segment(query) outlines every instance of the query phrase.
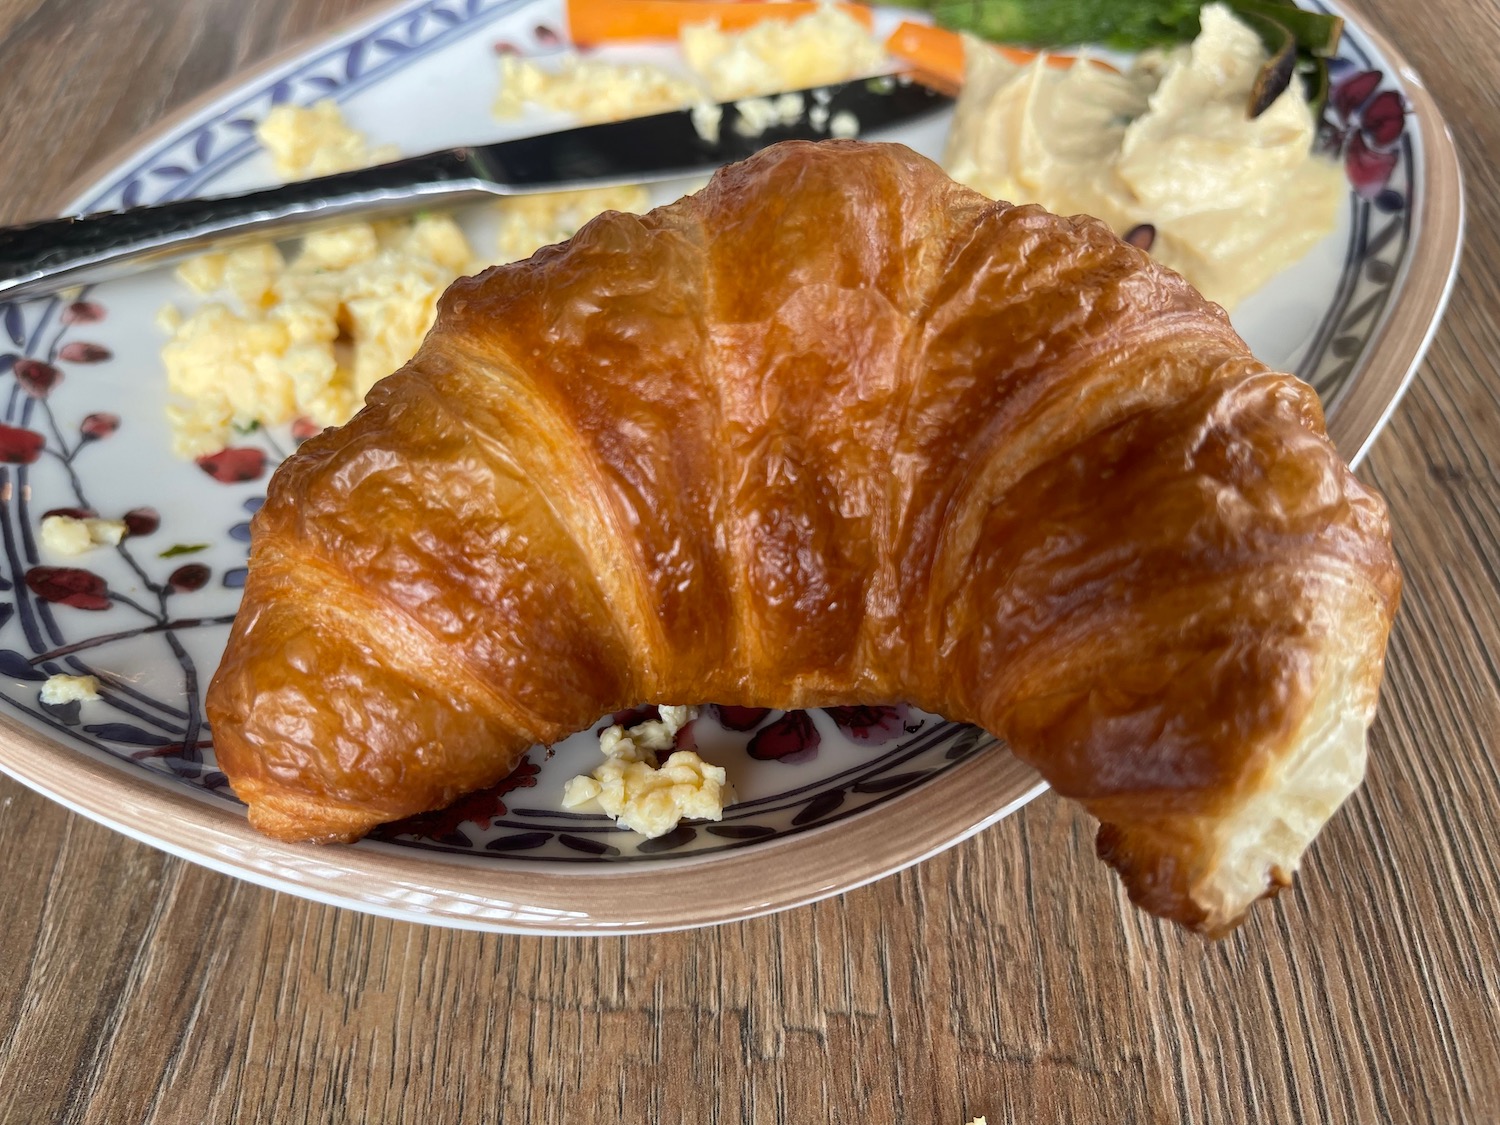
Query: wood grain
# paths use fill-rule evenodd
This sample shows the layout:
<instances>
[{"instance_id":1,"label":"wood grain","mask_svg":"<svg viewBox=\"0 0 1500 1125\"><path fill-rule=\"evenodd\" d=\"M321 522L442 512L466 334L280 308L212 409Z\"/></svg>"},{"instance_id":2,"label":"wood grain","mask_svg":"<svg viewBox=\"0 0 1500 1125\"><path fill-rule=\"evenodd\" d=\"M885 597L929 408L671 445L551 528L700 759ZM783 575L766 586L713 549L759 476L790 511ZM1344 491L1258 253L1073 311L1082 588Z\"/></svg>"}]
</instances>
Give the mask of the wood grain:
<instances>
[{"instance_id":1,"label":"wood grain","mask_svg":"<svg viewBox=\"0 0 1500 1125\"><path fill-rule=\"evenodd\" d=\"M356 915L247 886L133 844L0 778L0 1122L183 1122L904 1122L955 1125L978 1113L995 1122L1479 1122L1500 1119L1500 487L1500 173L1486 154L1500 152L1500 9L1490 0L1366 0L1368 18L1397 41L1431 85L1463 145L1471 209L1467 255L1449 315L1421 375L1364 470L1390 499L1407 580L1367 784L1315 845L1298 887L1226 941L1210 946L1134 912L1092 856L1092 826L1052 797L919 868L820 905L705 932L599 940L522 939L434 930ZM361 9L358 0L7 0L1 4L0 222L45 214L101 152L247 64Z\"/></svg>"}]
</instances>

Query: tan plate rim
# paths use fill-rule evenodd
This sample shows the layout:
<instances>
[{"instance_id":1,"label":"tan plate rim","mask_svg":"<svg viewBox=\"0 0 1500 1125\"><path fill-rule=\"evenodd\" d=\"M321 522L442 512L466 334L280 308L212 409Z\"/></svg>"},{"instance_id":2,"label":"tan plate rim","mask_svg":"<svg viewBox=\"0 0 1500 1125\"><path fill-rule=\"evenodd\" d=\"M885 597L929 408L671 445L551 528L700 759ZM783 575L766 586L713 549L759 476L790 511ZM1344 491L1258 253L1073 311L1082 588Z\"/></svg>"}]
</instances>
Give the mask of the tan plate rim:
<instances>
[{"instance_id":1,"label":"tan plate rim","mask_svg":"<svg viewBox=\"0 0 1500 1125\"><path fill-rule=\"evenodd\" d=\"M1396 69L1422 141L1420 163L1424 172L1412 237L1413 249L1395 286L1396 299L1384 323L1365 346L1362 364L1339 390L1326 419L1329 436L1354 467L1360 464L1409 387L1436 333L1458 275L1465 222L1465 203L1461 168L1453 135L1419 75L1384 36L1353 16L1351 6L1329 0L1329 6L1342 12Z\"/></svg>"},{"instance_id":2,"label":"tan plate rim","mask_svg":"<svg viewBox=\"0 0 1500 1125\"><path fill-rule=\"evenodd\" d=\"M329 849L270 840L251 829L242 815L185 791L168 791L127 769L86 756L0 713L0 769L30 788L122 834L211 869L303 897L393 918L488 931L541 934L649 933L703 926L770 913L850 890L920 862L1013 813L1047 788L1034 773L999 747L981 752L909 794L831 825L740 851L640 865L618 865L599 873L532 871L386 846ZM1458 161L1451 134L1420 79L1386 40L1360 23L1360 30L1398 70L1422 136L1424 177L1421 206L1398 302L1329 416L1329 432L1357 463L1389 416L1429 345L1454 280L1463 225L1463 198ZM306 51L383 18L392 3L328 28L229 78L96 164L73 188L74 198L123 160L221 97L301 57Z\"/></svg>"}]
</instances>

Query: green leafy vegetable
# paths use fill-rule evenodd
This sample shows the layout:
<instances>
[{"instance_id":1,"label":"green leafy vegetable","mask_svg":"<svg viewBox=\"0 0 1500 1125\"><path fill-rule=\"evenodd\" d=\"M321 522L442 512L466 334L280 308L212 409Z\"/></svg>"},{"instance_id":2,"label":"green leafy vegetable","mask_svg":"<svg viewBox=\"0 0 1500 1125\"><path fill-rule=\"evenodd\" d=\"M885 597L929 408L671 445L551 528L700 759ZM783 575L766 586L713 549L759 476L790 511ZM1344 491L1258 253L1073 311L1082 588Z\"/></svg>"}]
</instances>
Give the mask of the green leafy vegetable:
<instances>
[{"instance_id":1,"label":"green leafy vegetable","mask_svg":"<svg viewBox=\"0 0 1500 1125\"><path fill-rule=\"evenodd\" d=\"M1199 15L1203 0L914 0L927 9L940 26L972 33L996 42L1051 47L1083 43L1100 43L1121 50L1135 50L1194 39L1200 30ZM1298 8L1292 0L1226 0L1238 14L1274 19L1294 35L1299 52L1327 58L1336 52L1342 29L1342 19Z\"/></svg>"},{"instance_id":2,"label":"green leafy vegetable","mask_svg":"<svg viewBox=\"0 0 1500 1125\"><path fill-rule=\"evenodd\" d=\"M1343 20L1338 17L1301 9L1289 0L1227 0L1228 6L1239 16L1257 16L1271 19L1285 27L1295 39L1299 51L1305 54L1324 58L1336 55L1343 28Z\"/></svg>"},{"instance_id":3,"label":"green leafy vegetable","mask_svg":"<svg viewBox=\"0 0 1500 1125\"><path fill-rule=\"evenodd\" d=\"M1127 51L1194 38L1199 28L1200 0L924 0L936 23L954 30L967 31L993 41L1043 47L1095 42Z\"/></svg>"}]
</instances>

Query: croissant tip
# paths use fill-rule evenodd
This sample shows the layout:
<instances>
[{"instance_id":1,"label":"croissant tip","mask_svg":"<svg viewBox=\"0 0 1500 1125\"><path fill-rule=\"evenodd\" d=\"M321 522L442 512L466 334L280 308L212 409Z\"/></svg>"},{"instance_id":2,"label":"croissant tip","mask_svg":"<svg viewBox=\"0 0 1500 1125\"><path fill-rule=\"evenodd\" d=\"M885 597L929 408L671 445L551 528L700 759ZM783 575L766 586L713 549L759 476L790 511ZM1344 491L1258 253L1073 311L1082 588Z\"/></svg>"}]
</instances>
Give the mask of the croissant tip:
<instances>
[{"instance_id":1,"label":"croissant tip","mask_svg":"<svg viewBox=\"0 0 1500 1125\"><path fill-rule=\"evenodd\" d=\"M1188 865L1166 851L1169 845L1142 839L1151 833L1131 833L1115 824L1101 823L1096 838L1097 857L1116 870L1133 904L1149 913L1179 925L1209 940L1221 940L1244 924L1257 902L1274 898L1294 884L1293 874L1284 866L1274 863L1267 869L1258 890L1244 885L1230 863L1206 872L1191 873Z\"/></svg>"}]
</instances>

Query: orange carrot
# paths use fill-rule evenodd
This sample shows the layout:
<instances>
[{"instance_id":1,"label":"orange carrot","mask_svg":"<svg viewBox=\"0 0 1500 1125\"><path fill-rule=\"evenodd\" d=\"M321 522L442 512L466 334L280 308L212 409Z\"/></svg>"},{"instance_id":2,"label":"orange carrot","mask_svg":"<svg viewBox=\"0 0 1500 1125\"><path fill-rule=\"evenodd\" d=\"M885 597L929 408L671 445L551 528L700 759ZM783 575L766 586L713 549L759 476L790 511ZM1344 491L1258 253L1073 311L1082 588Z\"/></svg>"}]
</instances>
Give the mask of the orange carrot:
<instances>
[{"instance_id":1,"label":"orange carrot","mask_svg":"<svg viewBox=\"0 0 1500 1125\"><path fill-rule=\"evenodd\" d=\"M788 21L809 15L819 10L819 3L794 0L790 2L767 2L763 0L567 0L567 18L572 39L579 46L590 46L644 39L676 39L685 24L715 21L723 31L738 31L770 19ZM859 4L838 4L839 8L868 27L873 26L869 8Z\"/></svg>"},{"instance_id":2,"label":"orange carrot","mask_svg":"<svg viewBox=\"0 0 1500 1125\"><path fill-rule=\"evenodd\" d=\"M911 66L926 84L941 86L950 94L962 87L965 71L964 45L960 36L953 32L927 25L907 21L900 24L884 44L887 53Z\"/></svg>"},{"instance_id":3,"label":"orange carrot","mask_svg":"<svg viewBox=\"0 0 1500 1125\"><path fill-rule=\"evenodd\" d=\"M910 65L924 81L955 91L962 87L964 78L964 45L962 37L956 32L920 23L902 22L886 41L885 48L888 54ZM1040 52L1031 49L990 43L992 48L1009 60L1019 65L1032 61ZM1062 54L1048 54L1047 65L1059 68L1069 68L1077 61L1076 57ZM1098 60L1089 61L1112 70L1108 64Z\"/></svg>"}]
</instances>

